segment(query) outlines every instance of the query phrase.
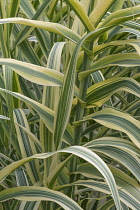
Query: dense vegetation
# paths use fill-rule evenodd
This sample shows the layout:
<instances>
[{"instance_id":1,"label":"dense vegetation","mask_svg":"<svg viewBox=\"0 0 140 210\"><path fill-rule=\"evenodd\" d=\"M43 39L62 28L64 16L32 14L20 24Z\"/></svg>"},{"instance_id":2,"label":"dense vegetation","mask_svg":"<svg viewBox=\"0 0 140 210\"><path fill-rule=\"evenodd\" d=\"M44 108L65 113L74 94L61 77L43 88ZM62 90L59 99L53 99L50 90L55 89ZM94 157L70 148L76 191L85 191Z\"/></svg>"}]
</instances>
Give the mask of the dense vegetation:
<instances>
[{"instance_id":1,"label":"dense vegetation","mask_svg":"<svg viewBox=\"0 0 140 210\"><path fill-rule=\"evenodd\" d=\"M66 209L81 210L105 210L109 209L138 210L140 206L140 189L139 185L140 175L140 124L139 120L140 112L140 28L140 0L11 0L0 0L0 111L0 120L1 168L0 177L1 183L0 210L47 210Z\"/></svg>"}]
</instances>

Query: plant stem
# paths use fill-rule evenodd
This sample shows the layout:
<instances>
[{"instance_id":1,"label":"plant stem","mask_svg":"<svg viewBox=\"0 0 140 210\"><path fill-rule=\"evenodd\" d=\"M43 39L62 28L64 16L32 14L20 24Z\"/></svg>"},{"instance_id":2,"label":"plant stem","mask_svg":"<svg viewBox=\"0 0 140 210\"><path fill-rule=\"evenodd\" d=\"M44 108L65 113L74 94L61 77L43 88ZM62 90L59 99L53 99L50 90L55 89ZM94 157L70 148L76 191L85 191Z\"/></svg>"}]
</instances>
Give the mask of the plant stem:
<instances>
[{"instance_id":1,"label":"plant stem","mask_svg":"<svg viewBox=\"0 0 140 210\"><path fill-rule=\"evenodd\" d=\"M89 78L88 77L86 78L81 81L80 80L79 95L80 99L85 102L86 100L86 93L87 91ZM74 144L76 145L80 145L80 141L82 130L82 124L78 126L75 129ZM76 121L81 120L83 119L84 111L84 107L80 104L82 103L78 102L76 115L76 119L75 119ZM89 66L91 62L91 61L88 57L86 53L85 52L84 57L82 69L84 71L89 68Z\"/></svg>"}]
</instances>

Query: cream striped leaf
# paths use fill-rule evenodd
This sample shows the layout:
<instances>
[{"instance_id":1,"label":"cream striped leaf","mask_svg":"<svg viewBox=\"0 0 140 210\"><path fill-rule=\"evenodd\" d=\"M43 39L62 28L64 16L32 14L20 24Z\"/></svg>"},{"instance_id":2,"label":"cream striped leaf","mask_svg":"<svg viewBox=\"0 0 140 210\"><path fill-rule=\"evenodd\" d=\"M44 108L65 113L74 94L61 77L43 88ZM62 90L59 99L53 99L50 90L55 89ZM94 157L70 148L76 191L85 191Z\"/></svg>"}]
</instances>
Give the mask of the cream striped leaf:
<instances>
[{"instance_id":1,"label":"cream striped leaf","mask_svg":"<svg viewBox=\"0 0 140 210\"><path fill-rule=\"evenodd\" d=\"M31 33L33 29L31 28L32 27L26 26L22 28L19 32L16 38L14 45L15 46L22 42L26 37L27 39L27 36ZM44 1L37 11L32 18L32 20L34 20L38 19L41 14L42 14L45 9L46 11L46 9L49 5L51 0L48 0Z\"/></svg>"},{"instance_id":2,"label":"cream striped leaf","mask_svg":"<svg viewBox=\"0 0 140 210\"><path fill-rule=\"evenodd\" d=\"M98 147L94 147L93 146L92 151L97 152L99 152L110 158L115 160L123 165L136 177L139 182L140 180L140 172L139 174L140 163L139 158L133 153L122 148L119 148L111 146L96 146Z\"/></svg>"},{"instance_id":3,"label":"cream striped leaf","mask_svg":"<svg viewBox=\"0 0 140 210\"><path fill-rule=\"evenodd\" d=\"M137 30L130 28L124 28L120 30L119 29L118 33L122 33L125 32L131 34L133 34L137 36L137 40L136 40L137 42L140 38L140 34L139 30Z\"/></svg>"},{"instance_id":4,"label":"cream striped leaf","mask_svg":"<svg viewBox=\"0 0 140 210\"><path fill-rule=\"evenodd\" d=\"M24 62L13 59L0 58L0 64L2 65L6 65L10 67L17 73L21 76L30 81L41 85L54 86L61 86L63 81L63 74L52 69L47 68L39 66Z\"/></svg>"},{"instance_id":5,"label":"cream striped leaf","mask_svg":"<svg viewBox=\"0 0 140 210\"><path fill-rule=\"evenodd\" d=\"M137 181L132 178L125 173L119 169L113 166L109 165L108 166L113 174L114 177L116 181L117 186L121 187L128 195L132 196L135 201L136 199L136 202L139 202L140 192L140 187ZM96 168L88 163L86 163L79 165L79 166L76 173L80 173L85 176L89 178L96 179L100 179L104 178L102 176Z\"/></svg>"},{"instance_id":6,"label":"cream striped leaf","mask_svg":"<svg viewBox=\"0 0 140 210\"><path fill-rule=\"evenodd\" d=\"M15 170L16 179L17 183L17 186L29 186L28 180L24 170L23 168L19 168ZM30 208L33 210L35 210L39 207L40 201L36 202L31 202L29 201L25 202L27 201L23 201L20 203L19 210L24 210Z\"/></svg>"},{"instance_id":7,"label":"cream striped leaf","mask_svg":"<svg viewBox=\"0 0 140 210\"><path fill-rule=\"evenodd\" d=\"M79 78L82 79L86 77L92 73L103 68L105 68L113 66L131 67L140 66L140 56L138 54L134 53L126 53L122 54L118 53L120 54L116 54L103 57L97 61L93 61L95 62L90 66L90 69L83 72L79 73Z\"/></svg>"},{"instance_id":8,"label":"cream striped leaf","mask_svg":"<svg viewBox=\"0 0 140 210\"><path fill-rule=\"evenodd\" d=\"M108 146L117 147L128 151L127 152L131 151L129 152L136 154L134 155L140 156L140 149L137 148L131 141L115 137L102 137L91 141L90 142L85 144L84 146L90 149L91 148L93 148L97 146L97 147L100 146Z\"/></svg>"},{"instance_id":9,"label":"cream striped leaf","mask_svg":"<svg viewBox=\"0 0 140 210\"><path fill-rule=\"evenodd\" d=\"M44 187L28 186L25 186L21 187L16 187L9 189L7 189L1 192L0 199L1 202L14 198L18 200L31 201L39 201L43 200L55 202L65 209L70 210L82 210L82 208L74 201L67 196L61 193Z\"/></svg>"},{"instance_id":10,"label":"cream striped leaf","mask_svg":"<svg viewBox=\"0 0 140 210\"><path fill-rule=\"evenodd\" d=\"M75 82L76 70L76 65L80 48L84 42L85 40L86 42L89 37L94 37L91 39L95 40L98 37L104 32L110 28L106 27L106 28L101 29L91 32L84 36L81 40L76 46L74 52L73 52L69 67L67 71L67 73L64 78L64 84L63 84L59 102L57 111L56 115L56 119L54 125L54 139L56 144L56 148L58 148L60 146L61 138L62 137L65 130L66 126L67 125L71 109L73 97L74 86Z\"/></svg>"},{"instance_id":11,"label":"cream striped leaf","mask_svg":"<svg viewBox=\"0 0 140 210\"><path fill-rule=\"evenodd\" d=\"M6 19L0 19L0 24L10 23L14 23L26 25L34 27L36 27L46 30L50 32L55 33L66 38L67 38L72 41L76 43L80 40L81 37L77 33L66 27L57 23L50 22L46 22L40 21L32 20L21 18L8 18Z\"/></svg>"},{"instance_id":12,"label":"cream striped leaf","mask_svg":"<svg viewBox=\"0 0 140 210\"><path fill-rule=\"evenodd\" d=\"M118 10L114 12L105 19L100 26L101 27L109 26L112 25L116 25L120 24L129 20L131 20L135 18L140 16L140 5L139 5L137 6L136 6L132 8L132 7L124 9Z\"/></svg>"},{"instance_id":13,"label":"cream striped leaf","mask_svg":"<svg viewBox=\"0 0 140 210\"><path fill-rule=\"evenodd\" d=\"M84 121L86 120L90 120L94 119L97 122L103 125L112 129L118 130L127 134L129 137L138 148L140 148L140 137L139 133L140 127L140 122L132 117L132 116L126 113L110 108L106 108L102 110L92 114L85 117L84 116ZM75 124L77 124L76 122Z\"/></svg>"},{"instance_id":14,"label":"cream striped leaf","mask_svg":"<svg viewBox=\"0 0 140 210\"><path fill-rule=\"evenodd\" d=\"M15 109L14 112L14 121L16 122L15 126L18 140L20 148L21 154L22 154L22 158L30 157L32 155L37 153L35 145L31 140L29 136L25 133L23 129L22 129L16 124L19 124L26 128L26 129L30 131L28 123L25 115L23 111L24 110L19 109ZM26 164L26 168L28 175L29 175L32 182L34 184L38 181L39 181L40 176L39 171L39 162L37 161L31 161L30 163Z\"/></svg>"},{"instance_id":15,"label":"cream striped leaf","mask_svg":"<svg viewBox=\"0 0 140 210\"><path fill-rule=\"evenodd\" d=\"M128 40L120 40L114 41L100 45L95 45L93 49L93 51L95 54L99 54L101 51L105 50L114 46L125 45L129 45L133 46L139 55L140 55L140 40L136 40L130 39ZM128 30L122 29L125 30L120 32L125 32Z\"/></svg>"},{"instance_id":16,"label":"cream striped leaf","mask_svg":"<svg viewBox=\"0 0 140 210\"><path fill-rule=\"evenodd\" d=\"M75 146L49 153L46 153L34 155L28 158L25 158L16 162L15 162L4 168L1 172L0 176L0 180L2 180L14 170L20 166L36 158L41 159L47 158L59 152L63 152L70 153L82 158L96 167L104 177L108 184L113 197L115 203L118 210L121 210L120 202L117 189L116 188L115 180L114 179L112 174L107 166L104 162L100 157L90 150L84 147L80 146Z\"/></svg>"},{"instance_id":17,"label":"cream striped leaf","mask_svg":"<svg viewBox=\"0 0 140 210\"><path fill-rule=\"evenodd\" d=\"M76 182L73 184L78 185L82 185L88 188L99 191L103 192L107 194L111 194L110 193L109 189L105 182L100 182L89 180L85 180L85 181L80 180ZM121 201L123 202L131 208L135 210L137 210L139 207L139 202L137 202L124 191L120 189L119 188L119 193Z\"/></svg>"},{"instance_id":18,"label":"cream striped leaf","mask_svg":"<svg viewBox=\"0 0 140 210\"><path fill-rule=\"evenodd\" d=\"M89 107L99 106L99 107L103 105L113 94L119 91L126 91L139 97L140 97L140 87L139 83L134 80L134 79L122 77L113 77L115 78L108 79L95 84L88 88L87 92L86 101L86 106Z\"/></svg>"},{"instance_id":19,"label":"cream striped leaf","mask_svg":"<svg viewBox=\"0 0 140 210\"><path fill-rule=\"evenodd\" d=\"M64 74L61 73L55 70L48 68L43 67L28 63L20 61L13 59L4 58L0 58L0 64L3 65L9 66L11 68L17 73L21 76L28 80L37 84L43 85L46 86L62 86L63 82ZM77 96L79 95L79 91L77 87L75 85L74 92L75 90L75 95Z\"/></svg>"},{"instance_id":20,"label":"cream striped leaf","mask_svg":"<svg viewBox=\"0 0 140 210\"><path fill-rule=\"evenodd\" d=\"M54 115L54 111L39 103L19 93L14 92L10 91L0 88L0 92L4 92L8 93L17 98L24 101L24 102L28 104L35 109L36 113L37 112L44 122L47 128L52 132L53 132ZM71 135L71 126L68 125L66 130L65 131L63 138L63 140L67 142L71 145L73 141L73 137Z\"/></svg>"},{"instance_id":21,"label":"cream striped leaf","mask_svg":"<svg viewBox=\"0 0 140 210\"><path fill-rule=\"evenodd\" d=\"M88 31L93 31L95 29L86 12L83 5L77 0L65 0L65 1L72 9L80 19Z\"/></svg>"},{"instance_id":22,"label":"cream striped leaf","mask_svg":"<svg viewBox=\"0 0 140 210\"><path fill-rule=\"evenodd\" d=\"M92 12L89 17L93 25L96 27L101 20L103 16L104 16L110 7L114 2L116 0L102 0L102 2L101 0L96 8L95 6L95 8Z\"/></svg>"}]
</instances>

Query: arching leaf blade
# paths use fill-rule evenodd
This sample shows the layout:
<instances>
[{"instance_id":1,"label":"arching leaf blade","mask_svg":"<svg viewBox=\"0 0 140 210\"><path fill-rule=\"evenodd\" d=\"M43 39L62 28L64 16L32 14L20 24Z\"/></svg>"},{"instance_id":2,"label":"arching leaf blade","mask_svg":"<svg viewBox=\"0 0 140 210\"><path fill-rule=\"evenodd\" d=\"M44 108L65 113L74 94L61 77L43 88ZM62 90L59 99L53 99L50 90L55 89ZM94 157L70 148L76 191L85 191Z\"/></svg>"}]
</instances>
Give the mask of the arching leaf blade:
<instances>
[{"instance_id":1,"label":"arching leaf blade","mask_svg":"<svg viewBox=\"0 0 140 210\"><path fill-rule=\"evenodd\" d=\"M129 152L136 154L134 155L140 156L140 151L131 141L115 137L111 136L113 137L103 137L93 140L89 142L84 145L85 146L88 148L92 148L98 146L96 147L101 146L110 146L119 148L129 151L127 152L131 151Z\"/></svg>"},{"instance_id":2,"label":"arching leaf blade","mask_svg":"<svg viewBox=\"0 0 140 210\"><path fill-rule=\"evenodd\" d=\"M44 187L28 186L23 186L21 187L16 187L9 189L7 189L1 192L0 199L1 202L14 198L19 200L30 201L39 201L44 200L51 201L55 202L65 209L71 210L70 209L76 210L80 210L82 209L77 203L67 196L59 192L52 190L49 189Z\"/></svg>"},{"instance_id":3,"label":"arching leaf blade","mask_svg":"<svg viewBox=\"0 0 140 210\"><path fill-rule=\"evenodd\" d=\"M80 40L81 36L74 32L70 29L64 26L57 23L50 22L46 22L40 21L32 20L21 18L8 18L6 19L0 19L0 24L10 23L14 23L26 25L30 26L35 27L46 30L50 32L55 33L66 38L67 38L72 41L77 43Z\"/></svg>"},{"instance_id":4,"label":"arching leaf blade","mask_svg":"<svg viewBox=\"0 0 140 210\"><path fill-rule=\"evenodd\" d=\"M105 126L113 129L118 130L127 134L129 137L138 148L140 148L140 137L139 132L140 126L140 122L132 117L132 116L126 113L110 108L106 108L102 110L93 114L89 115L88 114L85 118L84 116L84 120L88 120L93 119L97 122Z\"/></svg>"},{"instance_id":5,"label":"arching leaf blade","mask_svg":"<svg viewBox=\"0 0 140 210\"><path fill-rule=\"evenodd\" d=\"M138 54L134 53L126 53L122 54L118 53L120 54L115 54L103 57L97 61L94 62L90 67L90 69L83 72L79 73L79 79L82 79L86 77L92 73L103 68L114 66L131 67L140 66L140 56Z\"/></svg>"},{"instance_id":6,"label":"arching leaf blade","mask_svg":"<svg viewBox=\"0 0 140 210\"><path fill-rule=\"evenodd\" d=\"M107 194L111 194L110 193L109 189L105 182L101 182L90 180L80 180L76 182L73 184L78 185L83 185L88 188L103 192ZM120 198L122 202L129 206L131 208L136 210L138 208L139 204L139 202L137 202L124 191L120 189L118 189L119 191Z\"/></svg>"},{"instance_id":7,"label":"arching leaf blade","mask_svg":"<svg viewBox=\"0 0 140 210\"><path fill-rule=\"evenodd\" d=\"M54 86L61 86L63 81L63 74L52 69L43 67L28 63L20 61L14 59L10 59L2 58L0 60L0 64L2 65L6 65L10 67L17 73L21 76L30 81L41 85Z\"/></svg>"},{"instance_id":8,"label":"arching leaf blade","mask_svg":"<svg viewBox=\"0 0 140 210\"><path fill-rule=\"evenodd\" d=\"M81 4L82 3L76 0L65 0L65 1L72 9L80 19L86 28L87 30L92 31L95 29L86 12L83 5Z\"/></svg>"},{"instance_id":9,"label":"arching leaf blade","mask_svg":"<svg viewBox=\"0 0 140 210\"><path fill-rule=\"evenodd\" d=\"M10 94L15 97L23 101L29 105L37 112L44 122L47 128L52 132L53 132L54 115L54 111L41 104L40 103L33 100L19 93L14 92L10 91L0 88L1 93L2 92L5 92ZM72 131L71 133L71 125L70 127L68 123L67 128L64 133L64 136L61 138L65 139L63 140L69 143L67 144L71 144L72 141L73 143L73 137L71 135Z\"/></svg>"},{"instance_id":10,"label":"arching leaf blade","mask_svg":"<svg viewBox=\"0 0 140 210\"><path fill-rule=\"evenodd\" d=\"M120 202L117 189L116 188L115 180L114 179L112 174L107 166L104 162L100 157L90 150L84 147L80 146L75 146L49 153L46 153L34 155L29 158L26 158L13 163L8 166L1 171L0 181L1 180L2 180L10 173L18 167L25 163L29 161L37 158L42 159L49 157L59 152L63 152L70 153L82 158L96 167L101 173L105 178L108 184L110 189L115 203L118 209L121 209Z\"/></svg>"},{"instance_id":11,"label":"arching leaf blade","mask_svg":"<svg viewBox=\"0 0 140 210\"><path fill-rule=\"evenodd\" d=\"M140 87L139 83L134 80L134 79L122 77L113 77L115 78L108 79L95 84L88 88L87 93L86 101L87 100L86 106L89 107L97 106L101 106L115 93L119 91L126 91L139 97L140 97Z\"/></svg>"},{"instance_id":12,"label":"arching leaf blade","mask_svg":"<svg viewBox=\"0 0 140 210\"><path fill-rule=\"evenodd\" d=\"M103 44L94 46L93 52L96 54L97 54L106 49L110 48L114 46L125 45L129 45L133 46L139 55L140 55L140 41L138 40L130 39L128 40L118 40ZM124 29L124 33L126 31L128 31Z\"/></svg>"},{"instance_id":13,"label":"arching leaf blade","mask_svg":"<svg viewBox=\"0 0 140 210\"><path fill-rule=\"evenodd\" d=\"M15 46L21 43L24 39L28 37L28 36L32 31L34 29L30 28L32 27L26 26L20 30L16 38L14 45ZM49 5L50 4L50 0L46 0L46 2L45 0L34 15L33 14L32 20L34 20L38 19L41 14L42 14L45 9L46 11L46 9Z\"/></svg>"}]
</instances>

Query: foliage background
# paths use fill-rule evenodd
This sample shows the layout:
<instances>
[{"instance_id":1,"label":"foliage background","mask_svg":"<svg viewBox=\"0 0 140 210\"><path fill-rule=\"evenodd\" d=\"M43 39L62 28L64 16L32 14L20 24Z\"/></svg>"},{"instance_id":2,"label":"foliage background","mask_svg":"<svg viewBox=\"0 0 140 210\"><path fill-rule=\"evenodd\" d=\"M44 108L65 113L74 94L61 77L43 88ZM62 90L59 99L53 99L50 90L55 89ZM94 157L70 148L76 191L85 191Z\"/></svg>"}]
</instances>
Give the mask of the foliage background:
<instances>
[{"instance_id":1,"label":"foliage background","mask_svg":"<svg viewBox=\"0 0 140 210\"><path fill-rule=\"evenodd\" d=\"M0 7L0 117L1 170L0 177L1 182L0 209L40 210L51 209L109 209L139 209L140 203L140 189L139 185L140 175L140 163L139 159L140 153L140 124L139 120L140 110L140 27L139 23L140 11L140 0L60 0L0 0Z\"/></svg>"}]
</instances>

